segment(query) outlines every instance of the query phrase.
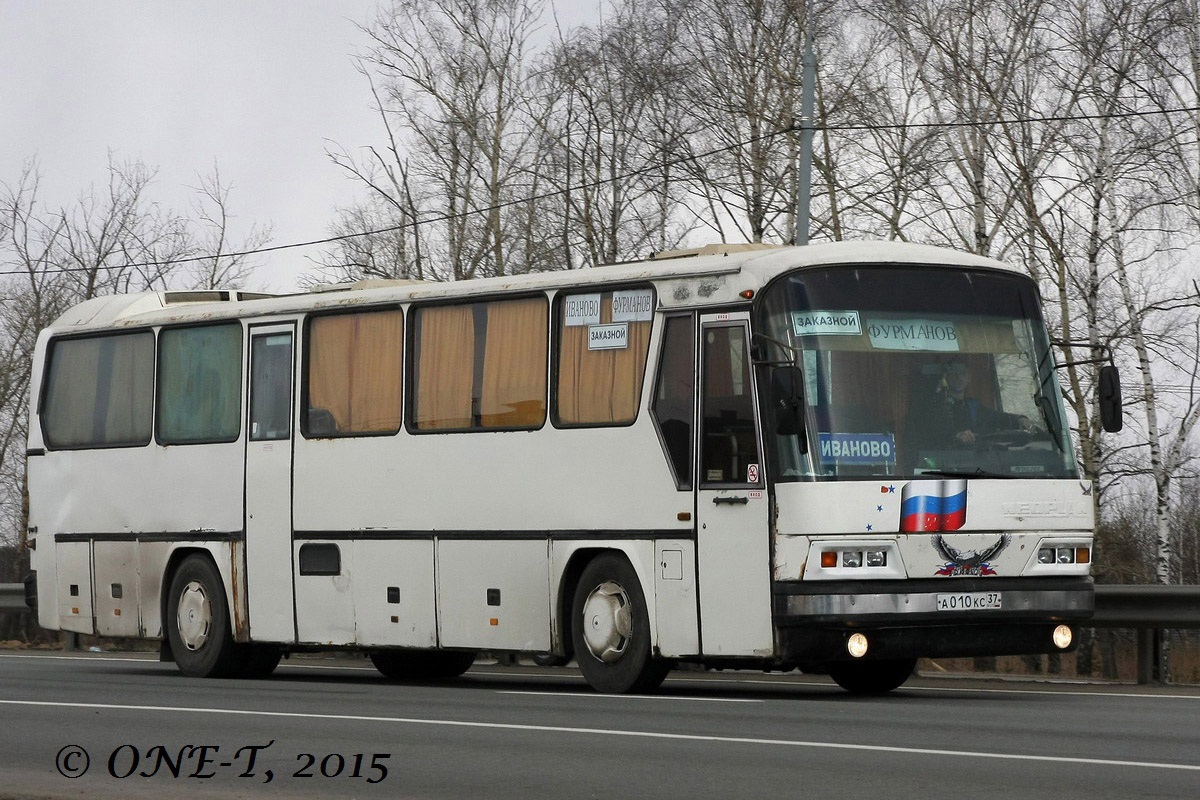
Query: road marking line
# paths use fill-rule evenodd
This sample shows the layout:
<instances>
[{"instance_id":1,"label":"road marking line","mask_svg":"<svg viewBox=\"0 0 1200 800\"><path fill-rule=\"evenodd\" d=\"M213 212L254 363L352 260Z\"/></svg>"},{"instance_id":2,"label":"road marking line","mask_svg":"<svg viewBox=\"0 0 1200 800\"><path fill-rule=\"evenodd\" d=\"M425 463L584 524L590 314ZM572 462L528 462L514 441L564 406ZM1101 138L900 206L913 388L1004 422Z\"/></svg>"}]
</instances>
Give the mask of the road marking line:
<instances>
[{"instance_id":1,"label":"road marking line","mask_svg":"<svg viewBox=\"0 0 1200 800\"><path fill-rule=\"evenodd\" d=\"M0 658L29 659L65 660L82 661L113 661L147 663L159 663L157 656L137 657L121 657L96 655L92 656L43 655L37 654L0 654Z\"/></svg>"},{"instance_id":2,"label":"road marking line","mask_svg":"<svg viewBox=\"0 0 1200 800\"><path fill-rule=\"evenodd\" d=\"M1078 690L965 687L936 687L905 685L896 691L907 692L963 692L1094 697L1145 698L1179 700L1200 700L1200 695L1144 693L1135 692L1089 691ZM772 686L793 686L815 688L837 688L836 684L811 681L719 678L667 678L667 683L691 683L695 685L702 685L706 683L730 683L753 684Z\"/></svg>"},{"instance_id":3,"label":"road marking line","mask_svg":"<svg viewBox=\"0 0 1200 800\"><path fill-rule=\"evenodd\" d=\"M969 758L1149 768L1200 772L1200 764L1149 762L1058 756L1002 753L808 741L640 731L508 723L334 714L178 707L44 701L0 700L0 705L85 709L203 714L334 721L377 722L415 725L591 735L616 737L791 747Z\"/></svg>"},{"instance_id":4,"label":"road marking line","mask_svg":"<svg viewBox=\"0 0 1200 800\"><path fill-rule=\"evenodd\" d=\"M930 687L906 685L899 691L910 692L962 692L1117 698L1185 700L1200 701L1200 695L1172 694L1054 689L991 688L979 687ZM836 684L828 682L791 680L783 679L723 678L719 677L692 678L682 677L667 677L666 683L701 685L713 683L727 683L784 687L791 686L811 688L837 689ZM111 661L145 663L160 663L156 655L142 658L109 656L105 655L81 656L0 653L0 658L50 659L85 661ZM581 680L582 676L576 672L569 674L555 674L547 672L514 673L472 669L467 675L567 680ZM282 662L279 668L300 669L322 669L348 671L375 672L374 667L364 667L292 663Z\"/></svg>"},{"instance_id":5,"label":"road marking line","mask_svg":"<svg viewBox=\"0 0 1200 800\"><path fill-rule=\"evenodd\" d=\"M546 696L611 699L677 700L688 701L746 703L761 703L766 701L760 699L699 697L675 695L609 694L602 694L589 691L569 692L534 691L502 690L495 690L499 694Z\"/></svg>"}]
</instances>

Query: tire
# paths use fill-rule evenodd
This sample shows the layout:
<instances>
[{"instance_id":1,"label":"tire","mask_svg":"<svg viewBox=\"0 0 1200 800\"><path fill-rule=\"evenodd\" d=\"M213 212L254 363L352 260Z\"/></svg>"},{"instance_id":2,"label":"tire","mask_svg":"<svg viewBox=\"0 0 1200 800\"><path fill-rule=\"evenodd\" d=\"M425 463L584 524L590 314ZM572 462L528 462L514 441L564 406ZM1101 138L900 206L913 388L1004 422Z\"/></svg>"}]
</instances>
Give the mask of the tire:
<instances>
[{"instance_id":1,"label":"tire","mask_svg":"<svg viewBox=\"0 0 1200 800\"><path fill-rule=\"evenodd\" d=\"M893 660L858 661L854 662L837 662L829 665L829 674L837 684L847 691L856 694L882 694L900 687L912 674L916 665L916 659L899 659Z\"/></svg>"},{"instance_id":2,"label":"tire","mask_svg":"<svg viewBox=\"0 0 1200 800\"><path fill-rule=\"evenodd\" d=\"M169 642L178 667L184 674L193 677L220 678L238 676L245 663L246 650L232 640L229 614L223 583L215 565L208 557L196 554L185 558L173 576L167 596L165 625Z\"/></svg>"},{"instance_id":3,"label":"tire","mask_svg":"<svg viewBox=\"0 0 1200 800\"><path fill-rule=\"evenodd\" d=\"M261 679L270 676L278 665L282 657L282 652L278 647L264 644L253 644L249 645L241 645L244 649L244 660L239 671L239 677L250 679Z\"/></svg>"},{"instance_id":4,"label":"tire","mask_svg":"<svg viewBox=\"0 0 1200 800\"><path fill-rule=\"evenodd\" d=\"M371 653L370 658L377 670L387 678L393 680L409 680L418 681L441 680L459 677L471 667L476 657L476 653L472 651L424 651L387 650Z\"/></svg>"},{"instance_id":5,"label":"tire","mask_svg":"<svg viewBox=\"0 0 1200 800\"><path fill-rule=\"evenodd\" d=\"M569 656L555 654L548 652L542 652L540 653L535 653L532 657L534 664L541 667L561 667L567 665L570 660Z\"/></svg>"},{"instance_id":6,"label":"tire","mask_svg":"<svg viewBox=\"0 0 1200 800\"><path fill-rule=\"evenodd\" d=\"M652 691L662 683L670 669L670 663L652 658L650 643L650 629L645 598L635 571L623 556L607 553L596 557L584 569L575 590L571 614L572 639L576 661L589 685L597 691L605 693L638 693Z\"/></svg>"}]
</instances>

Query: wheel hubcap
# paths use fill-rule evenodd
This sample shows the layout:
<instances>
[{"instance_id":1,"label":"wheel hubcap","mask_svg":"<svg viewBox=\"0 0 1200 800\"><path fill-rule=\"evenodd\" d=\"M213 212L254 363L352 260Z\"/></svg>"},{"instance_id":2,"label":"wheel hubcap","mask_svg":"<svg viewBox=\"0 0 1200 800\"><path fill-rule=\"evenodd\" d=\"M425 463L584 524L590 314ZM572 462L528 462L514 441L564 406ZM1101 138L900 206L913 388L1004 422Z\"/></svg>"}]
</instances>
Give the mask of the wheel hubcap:
<instances>
[{"instance_id":1,"label":"wheel hubcap","mask_svg":"<svg viewBox=\"0 0 1200 800\"><path fill-rule=\"evenodd\" d=\"M632 614L629 598L623 587L613 581L607 581L594 588L584 603L582 617L584 641L589 651L602 662L611 663L618 661L625 653L632 631Z\"/></svg>"},{"instance_id":2,"label":"wheel hubcap","mask_svg":"<svg viewBox=\"0 0 1200 800\"><path fill-rule=\"evenodd\" d=\"M177 608L177 625L181 640L187 649L192 651L199 650L208 639L212 616L211 604L203 586L198 581L191 581L184 588L180 596Z\"/></svg>"}]
</instances>

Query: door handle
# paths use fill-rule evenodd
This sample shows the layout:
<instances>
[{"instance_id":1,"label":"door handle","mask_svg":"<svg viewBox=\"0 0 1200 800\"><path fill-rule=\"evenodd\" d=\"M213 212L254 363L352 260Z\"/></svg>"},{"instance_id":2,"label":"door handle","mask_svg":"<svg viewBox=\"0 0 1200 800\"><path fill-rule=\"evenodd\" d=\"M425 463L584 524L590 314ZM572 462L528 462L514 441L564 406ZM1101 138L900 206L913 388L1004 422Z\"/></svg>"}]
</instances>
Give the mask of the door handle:
<instances>
[{"instance_id":1,"label":"door handle","mask_svg":"<svg viewBox=\"0 0 1200 800\"><path fill-rule=\"evenodd\" d=\"M745 496L735 496L731 497L713 497L713 503L718 505L722 504L739 505L743 505L748 503L749 498Z\"/></svg>"}]
</instances>

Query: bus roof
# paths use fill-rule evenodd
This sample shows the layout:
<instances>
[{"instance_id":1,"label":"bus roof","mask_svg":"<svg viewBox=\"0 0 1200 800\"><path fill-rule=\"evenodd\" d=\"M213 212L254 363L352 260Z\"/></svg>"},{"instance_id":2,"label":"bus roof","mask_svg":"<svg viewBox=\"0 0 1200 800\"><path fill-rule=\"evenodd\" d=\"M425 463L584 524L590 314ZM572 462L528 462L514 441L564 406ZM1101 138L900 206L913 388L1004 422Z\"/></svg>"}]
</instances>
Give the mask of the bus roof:
<instances>
[{"instance_id":1,"label":"bus roof","mask_svg":"<svg viewBox=\"0 0 1200 800\"><path fill-rule=\"evenodd\" d=\"M1016 271L1003 262L946 248L908 243L871 241L822 243L799 247L781 246L746 249L742 246L700 248L698 256L686 251L663 258L583 269L535 273L452 282L371 281L345 286L321 287L320 291L275 295L228 290L147 292L94 298L72 307L52 324L54 334L119 327L137 327L344 309L368 305L461 299L493 295L616 284L656 283L660 308L684 308L727 305L747 302L738 294L748 289L756 291L784 271L847 264L912 264Z\"/></svg>"}]
</instances>

